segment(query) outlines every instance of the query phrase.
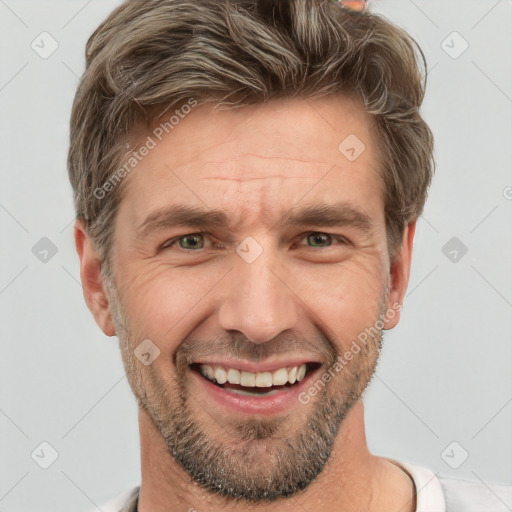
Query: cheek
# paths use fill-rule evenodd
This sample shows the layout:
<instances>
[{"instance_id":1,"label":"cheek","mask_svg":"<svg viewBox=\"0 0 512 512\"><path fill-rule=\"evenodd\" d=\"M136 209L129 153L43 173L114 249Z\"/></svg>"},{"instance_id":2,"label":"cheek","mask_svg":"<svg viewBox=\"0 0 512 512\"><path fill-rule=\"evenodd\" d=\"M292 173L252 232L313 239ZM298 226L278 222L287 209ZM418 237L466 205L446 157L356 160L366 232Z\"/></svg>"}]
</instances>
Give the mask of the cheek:
<instances>
[{"instance_id":1,"label":"cheek","mask_svg":"<svg viewBox=\"0 0 512 512\"><path fill-rule=\"evenodd\" d=\"M192 267L177 269L173 269L159 263L155 262L136 268L127 268L120 276L119 280L128 284L123 287L123 301L133 335L143 339L148 338L159 342L159 347L163 342L171 344L174 339L176 344L160 348L169 352L173 352L185 336L182 332L185 327L190 324L190 319L202 311L204 304L202 300L215 285L219 278L211 269L200 272Z\"/></svg>"},{"instance_id":2,"label":"cheek","mask_svg":"<svg viewBox=\"0 0 512 512\"><path fill-rule=\"evenodd\" d=\"M220 309L220 295L229 296L224 287L230 288L229 275L223 277L231 266L206 265L202 268L195 266L172 268L160 262L147 262L142 265L127 265L123 272L119 272L119 283L128 283L123 288L123 301L129 321L134 343L148 338L157 343L161 351L171 356L180 344L200 322ZM363 330L374 323L380 313L386 276L381 256L377 251L369 251L337 265L326 265L302 264L289 270L283 277L294 293L290 295L290 300L295 300L302 319L306 318L306 322L318 324L333 341L337 340L344 345L348 344Z\"/></svg>"},{"instance_id":3,"label":"cheek","mask_svg":"<svg viewBox=\"0 0 512 512\"><path fill-rule=\"evenodd\" d=\"M345 263L339 266L333 266L318 271L302 283L298 294L321 321L323 325L328 328L327 334L335 337L343 346L347 344L366 328L374 324L381 311L386 279L385 272L375 263L375 259L369 259Z\"/></svg>"}]
</instances>

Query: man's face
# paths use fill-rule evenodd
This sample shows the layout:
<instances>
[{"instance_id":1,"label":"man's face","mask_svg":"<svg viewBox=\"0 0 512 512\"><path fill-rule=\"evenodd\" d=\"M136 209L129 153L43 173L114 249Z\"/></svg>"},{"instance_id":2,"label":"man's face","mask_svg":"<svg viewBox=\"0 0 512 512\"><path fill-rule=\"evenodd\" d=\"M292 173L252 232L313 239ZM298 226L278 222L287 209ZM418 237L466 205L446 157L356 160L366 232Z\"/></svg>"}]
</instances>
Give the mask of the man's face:
<instances>
[{"instance_id":1,"label":"man's face","mask_svg":"<svg viewBox=\"0 0 512 512\"><path fill-rule=\"evenodd\" d=\"M116 219L114 251L115 292L109 297L129 382L142 408L149 415L175 458L196 481L210 490L255 501L289 495L307 486L324 468L343 419L365 389L376 367L382 333L371 336L349 363L326 382L321 380L338 356L342 357L360 333L373 326L391 304L387 289L390 266L386 240L383 195L369 117L357 101L332 96L322 100L273 101L265 105L213 112L205 105L195 108L130 173ZM338 148L350 134L365 144L365 150L354 160L362 146ZM159 354L149 365L137 359L137 347L145 340L146 363ZM151 133L145 133L138 142L142 144Z\"/></svg>"}]
</instances>

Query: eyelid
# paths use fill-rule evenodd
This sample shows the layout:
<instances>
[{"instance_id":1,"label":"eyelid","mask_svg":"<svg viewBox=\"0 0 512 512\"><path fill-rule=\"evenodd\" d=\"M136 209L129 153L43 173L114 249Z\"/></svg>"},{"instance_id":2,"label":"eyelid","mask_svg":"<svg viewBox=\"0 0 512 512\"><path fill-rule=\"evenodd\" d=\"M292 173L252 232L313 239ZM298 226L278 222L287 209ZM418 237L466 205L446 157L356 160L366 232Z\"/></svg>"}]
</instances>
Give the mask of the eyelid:
<instances>
[{"instance_id":1,"label":"eyelid","mask_svg":"<svg viewBox=\"0 0 512 512\"><path fill-rule=\"evenodd\" d=\"M326 231L311 230L299 234L296 238L302 239L308 236L313 234L317 234L328 235L328 236L344 245L352 244L349 240L343 236L335 233L331 233ZM179 240L188 236L199 235L210 235L210 233L206 231L200 231L188 233L175 237L171 238L167 240L161 245L159 249L162 250L168 249L174 245ZM183 251L190 252L194 252L193 250L189 251L186 249L182 249ZM332 246L327 246L323 248L328 248Z\"/></svg>"}]
</instances>

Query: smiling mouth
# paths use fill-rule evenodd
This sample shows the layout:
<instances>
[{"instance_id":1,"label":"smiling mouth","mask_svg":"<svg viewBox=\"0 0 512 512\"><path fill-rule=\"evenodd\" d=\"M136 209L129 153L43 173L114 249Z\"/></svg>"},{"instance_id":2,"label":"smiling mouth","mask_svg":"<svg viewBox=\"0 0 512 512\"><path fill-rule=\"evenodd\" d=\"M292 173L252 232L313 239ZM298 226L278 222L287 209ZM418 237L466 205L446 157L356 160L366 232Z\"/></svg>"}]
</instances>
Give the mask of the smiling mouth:
<instances>
[{"instance_id":1,"label":"smiling mouth","mask_svg":"<svg viewBox=\"0 0 512 512\"><path fill-rule=\"evenodd\" d=\"M242 395L255 396L264 396L271 395L295 386L314 370L321 366L319 363L306 363L299 366L282 367L274 371L252 372L238 370L234 368L230 368L196 363L191 365L191 369L199 374L203 378L211 382L217 386L227 391Z\"/></svg>"}]
</instances>

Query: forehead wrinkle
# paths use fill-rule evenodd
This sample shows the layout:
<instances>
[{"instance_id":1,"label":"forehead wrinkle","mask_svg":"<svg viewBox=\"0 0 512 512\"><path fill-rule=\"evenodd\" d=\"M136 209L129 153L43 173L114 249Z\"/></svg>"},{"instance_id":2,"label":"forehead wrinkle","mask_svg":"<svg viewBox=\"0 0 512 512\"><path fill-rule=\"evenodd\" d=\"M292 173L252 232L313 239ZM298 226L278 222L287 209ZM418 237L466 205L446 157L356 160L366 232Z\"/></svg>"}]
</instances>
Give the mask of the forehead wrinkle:
<instances>
[{"instance_id":1,"label":"forehead wrinkle","mask_svg":"<svg viewBox=\"0 0 512 512\"><path fill-rule=\"evenodd\" d=\"M216 180L235 181L240 183L243 182L250 181L263 180L272 178L291 179L318 179L318 176L301 176L301 177L286 175L288 176L276 175L272 175L274 176L269 176L249 178L243 178L237 179L239 178L219 177L208 177L202 178L198 181L207 180Z\"/></svg>"},{"instance_id":2,"label":"forehead wrinkle","mask_svg":"<svg viewBox=\"0 0 512 512\"><path fill-rule=\"evenodd\" d=\"M322 177L319 175L303 176L297 175L298 171L303 170L303 167L307 167L320 170L321 167L329 166L329 162L321 161L304 160L296 158L291 158L276 156L266 156L249 153L245 153L239 158L230 158L227 160L220 160L190 161L179 166L175 169L193 169L198 166L204 166L213 165L221 167L219 170L221 174L236 174L241 172L254 174L259 172L264 175L264 168L260 172L258 167L254 168L245 162L243 156L249 156L261 159L265 161L272 160L282 161L286 164L283 169L285 171L291 171L287 174L281 174L239 178L235 178L230 176L207 176L198 178L197 181L210 180L219 180L234 181L239 183L273 178L286 179L299 179L318 180ZM240 168L234 164L243 163ZM298 165L294 168L294 164Z\"/></svg>"},{"instance_id":3,"label":"forehead wrinkle","mask_svg":"<svg viewBox=\"0 0 512 512\"><path fill-rule=\"evenodd\" d=\"M230 158L227 160L209 160L201 161L201 164L224 164L227 162L239 162L243 160L243 158L248 156L253 157L257 159L270 160L284 160L288 162L295 162L305 164L317 165L326 164L326 165L330 163L325 161L310 160L302 159L294 157L278 156L269 156L253 153L243 153L237 158Z\"/></svg>"},{"instance_id":4,"label":"forehead wrinkle","mask_svg":"<svg viewBox=\"0 0 512 512\"><path fill-rule=\"evenodd\" d=\"M246 156L250 156L261 159L268 160L283 160L302 163L315 165L322 164L327 164L329 163L324 161L308 160L304 160L299 158L282 156L269 156L253 153L245 153L241 155L242 157ZM239 160L234 160L237 161Z\"/></svg>"}]
</instances>

